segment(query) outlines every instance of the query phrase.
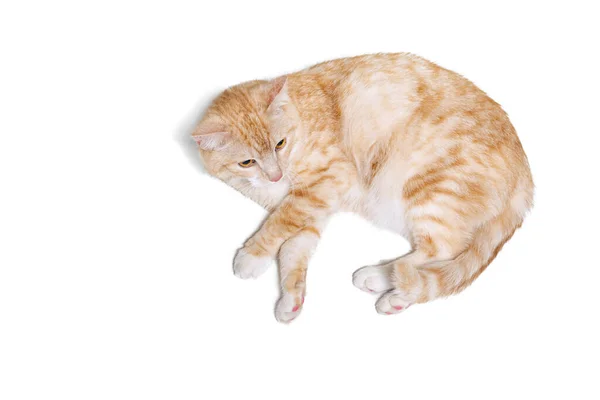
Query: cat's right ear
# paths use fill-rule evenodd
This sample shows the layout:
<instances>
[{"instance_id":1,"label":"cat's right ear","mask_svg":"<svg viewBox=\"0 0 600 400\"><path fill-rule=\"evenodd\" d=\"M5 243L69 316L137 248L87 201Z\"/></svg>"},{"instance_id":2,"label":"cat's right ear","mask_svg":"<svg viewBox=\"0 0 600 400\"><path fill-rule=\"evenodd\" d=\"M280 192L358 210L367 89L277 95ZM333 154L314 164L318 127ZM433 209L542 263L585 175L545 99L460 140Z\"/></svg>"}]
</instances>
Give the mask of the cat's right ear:
<instances>
[{"instance_id":1,"label":"cat's right ear","mask_svg":"<svg viewBox=\"0 0 600 400\"><path fill-rule=\"evenodd\" d=\"M226 127L221 124L207 121L198 125L192 134L192 137L201 149L206 150L220 150L226 146L230 135L226 130Z\"/></svg>"},{"instance_id":2,"label":"cat's right ear","mask_svg":"<svg viewBox=\"0 0 600 400\"><path fill-rule=\"evenodd\" d=\"M267 104L270 105L278 95L282 94L283 95L287 94L287 76L283 76L275 79L269 82L269 87L267 99Z\"/></svg>"}]
</instances>

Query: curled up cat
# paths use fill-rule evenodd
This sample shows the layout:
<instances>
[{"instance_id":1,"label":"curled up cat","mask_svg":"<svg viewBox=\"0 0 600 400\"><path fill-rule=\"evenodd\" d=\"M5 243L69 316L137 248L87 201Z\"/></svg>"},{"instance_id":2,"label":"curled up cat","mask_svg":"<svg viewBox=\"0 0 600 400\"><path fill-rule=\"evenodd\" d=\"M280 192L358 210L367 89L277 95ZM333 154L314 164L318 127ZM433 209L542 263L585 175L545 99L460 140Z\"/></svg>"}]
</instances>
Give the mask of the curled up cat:
<instances>
[{"instance_id":1,"label":"curled up cat","mask_svg":"<svg viewBox=\"0 0 600 400\"><path fill-rule=\"evenodd\" d=\"M358 213L376 225L399 233L411 243L412 251L385 264L362 267L353 274L353 283L358 289L380 294L375 310L382 314L397 314L418 303L424 303L462 291L480 275L521 224L533 201L533 183L527 159L515 130L501 107L471 82L457 74L411 54L374 54L330 61L268 81L259 79L228 88L214 100L192 134L208 172L266 208L271 214L234 257L234 273L241 278L257 278L278 258L282 293L275 310L276 319L288 323L301 312L305 294L307 266L329 217L340 210Z\"/></svg>"}]
</instances>

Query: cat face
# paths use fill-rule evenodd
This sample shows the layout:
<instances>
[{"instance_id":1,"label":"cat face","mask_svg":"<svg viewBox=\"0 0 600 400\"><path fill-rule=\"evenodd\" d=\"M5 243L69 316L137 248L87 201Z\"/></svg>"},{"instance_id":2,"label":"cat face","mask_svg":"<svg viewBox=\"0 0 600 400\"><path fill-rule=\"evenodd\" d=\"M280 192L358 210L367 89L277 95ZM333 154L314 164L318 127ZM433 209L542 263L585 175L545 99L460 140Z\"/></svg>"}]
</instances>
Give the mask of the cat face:
<instances>
[{"instance_id":1,"label":"cat face","mask_svg":"<svg viewBox=\"0 0 600 400\"><path fill-rule=\"evenodd\" d=\"M258 81L250 82L233 87L222 93L213 103L193 134L208 172L233 186L248 185L255 188L267 187L290 177L290 162L297 139L299 120L296 110L289 98L285 85L285 78L279 78L272 82Z\"/></svg>"}]
</instances>

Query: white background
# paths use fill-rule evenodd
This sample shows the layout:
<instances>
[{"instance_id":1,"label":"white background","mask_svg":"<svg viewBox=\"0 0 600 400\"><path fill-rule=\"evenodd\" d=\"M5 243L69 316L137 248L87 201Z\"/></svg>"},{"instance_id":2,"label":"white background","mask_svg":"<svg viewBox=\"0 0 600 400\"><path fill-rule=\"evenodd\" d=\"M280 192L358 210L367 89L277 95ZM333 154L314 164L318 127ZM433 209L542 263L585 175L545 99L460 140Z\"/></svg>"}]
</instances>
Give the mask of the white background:
<instances>
[{"instance_id":1,"label":"white background","mask_svg":"<svg viewBox=\"0 0 600 400\"><path fill-rule=\"evenodd\" d=\"M0 399L191 399L459 398L464 399L549 398L598 399L600 263L598 259L599 79L597 12L583 3L475 2L360 2L260 2L255 0L236 3L222 1L166 2L2 2L0 13ZM272 313L278 294L275 268L256 281L241 281L232 275L231 262L235 251L265 216L260 207L202 172L189 132L211 99L225 87L250 79L274 77L327 59L380 51L411 51L467 76L505 107L518 131L531 164L537 188L535 209L490 267L467 291L451 299L415 307L396 317L376 315L373 297L352 287L351 274L357 268L406 253L407 242L354 216L341 215L332 220L309 270L307 299L302 315L290 325L277 324Z\"/></svg>"}]
</instances>

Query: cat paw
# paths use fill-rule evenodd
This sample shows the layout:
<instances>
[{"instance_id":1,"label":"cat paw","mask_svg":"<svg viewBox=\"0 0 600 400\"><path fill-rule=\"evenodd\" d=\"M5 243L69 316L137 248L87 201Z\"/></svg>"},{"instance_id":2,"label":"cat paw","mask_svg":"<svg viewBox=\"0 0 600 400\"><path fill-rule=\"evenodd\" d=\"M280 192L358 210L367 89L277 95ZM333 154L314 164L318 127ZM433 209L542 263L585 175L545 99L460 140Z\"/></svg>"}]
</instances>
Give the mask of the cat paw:
<instances>
[{"instance_id":1,"label":"cat paw","mask_svg":"<svg viewBox=\"0 0 600 400\"><path fill-rule=\"evenodd\" d=\"M275 308L275 316L278 321L284 323L289 323L297 317L301 311L304 301L304 296L298 297L285 293L278 301Z\"/></svg>"},{"instance_id":2,"label":"cat paw","mask_svg":"<svg viewBox=\"0 0 600 400\"><path fill-rule=\"evenodd\" d=\"M402 312L408 308L414 303L416 299L398 290L391 290L380 297L375 306L378 313L381 314L387 314L385 315L396 314Z\"/></svg>"},{"instance_id":3,"label":"cat paw","mask_svg":"<svg viewBox=\"0 0 600 400\"><path fill-rule=\"evenodd\" d=\"M234 259L233 266L234 274L243 279L256 278L266 271L272 262L272 258L268 256L261 256L263 257L256 256L248 252L246 248L242 248L237 251Z\"/></svg>"},{"instance_id":4,"label":"cat paw","mask_svg":"<svg viewBox=\"0 0 600 400\"><path fill-rule=\"evenodd\" d=\"M353 275L353 285L364 291L372 293L381 293L389 290L393 288L390 278L389 268L385 266L367 266L355 271Z\"/></svg>"}]
</instances>

